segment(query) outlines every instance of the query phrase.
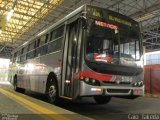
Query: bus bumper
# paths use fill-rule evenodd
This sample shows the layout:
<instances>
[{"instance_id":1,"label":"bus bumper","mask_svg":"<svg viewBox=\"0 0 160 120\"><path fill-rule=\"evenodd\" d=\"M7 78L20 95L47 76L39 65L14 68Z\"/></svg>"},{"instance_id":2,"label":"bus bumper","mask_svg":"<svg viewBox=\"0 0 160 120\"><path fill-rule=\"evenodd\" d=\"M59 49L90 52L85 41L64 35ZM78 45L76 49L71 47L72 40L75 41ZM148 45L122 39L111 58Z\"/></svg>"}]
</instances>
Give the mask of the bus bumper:
<instances>
[{"instance_id":1,"label":"bus bumper","mask_svg":"<svg viewBox=\"0 0 160 120\"><path fill-rule=\"evenodd\" d=\"M113 86L95 86L89 85L85 83L82 82L80 90L80 96L93 96L97 95L116 96L144 96L144 86L140 87L136 87L118 86L119 85L115 86L117 85Z\"/></svg>"}]
</instances>

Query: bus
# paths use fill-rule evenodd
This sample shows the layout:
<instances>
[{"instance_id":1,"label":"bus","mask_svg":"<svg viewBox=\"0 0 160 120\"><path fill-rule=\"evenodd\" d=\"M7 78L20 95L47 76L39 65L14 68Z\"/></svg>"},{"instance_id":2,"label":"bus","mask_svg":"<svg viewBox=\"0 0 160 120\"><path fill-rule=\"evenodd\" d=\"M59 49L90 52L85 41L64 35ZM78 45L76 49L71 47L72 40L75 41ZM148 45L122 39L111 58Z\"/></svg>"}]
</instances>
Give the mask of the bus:
<instances>
[{"instance_id":1,"label":"bus","mask_svg":"<svg viewBox=\"0 0 160 120\"><path fill-rule=\"evenodd\" d=\"M59 102L61 97L72 101L84 97L93 97L96 103L103 104L110 102L111 98L117 96L122 97L135 98L144 95L143 72L143 65L139 64L142 58L142 42L140 28L138 23L132 19L119 13L106 9L90 5L83 5L59 21L25 42L25 43L14 50L13 49L9 72L9 80L13 85L15 90L21 92L28 90L40 93L47 95L49 102L55 104Z\"/></svg>"}]
</instances>

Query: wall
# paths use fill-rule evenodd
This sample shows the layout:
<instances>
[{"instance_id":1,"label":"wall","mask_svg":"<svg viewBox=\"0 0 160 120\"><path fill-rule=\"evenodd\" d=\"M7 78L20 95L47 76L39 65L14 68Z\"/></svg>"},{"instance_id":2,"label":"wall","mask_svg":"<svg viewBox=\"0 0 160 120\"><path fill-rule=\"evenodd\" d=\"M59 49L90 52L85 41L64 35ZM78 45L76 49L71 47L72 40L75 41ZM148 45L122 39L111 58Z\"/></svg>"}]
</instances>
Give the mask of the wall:
<instances>
[{"instance_id":1,"label":"wall","mask_svg":"<svg viewBox=\"0 0 160 120\"><path fill-rule=\"evenodd\" d=\"M8 69L10 60L8 59L1 59L0 57L0 81L7 81L8 73Z\"/></svg>"},{"instance_id":2,"label":"wall","mask_svg":"<svg viewBox=\"0 0 160 120\"><path fill-rule=\"evenodd\" d=\"M148 65L144 66L144 77L145 91L147 93L153 94L157 95L160 94L160 65L156 64L158 65Z\"/></svg>"},{"instance_id":3,"label":"wall","mask_svg":"<svg viewBox=\"0 0 160 120\"><path fill-rule=\"evenodd\" d=\"M149 65L160 64L160 51L155 51L157 52L153 52L145 53L144 65Z\"/></svg>"}]
</instances>

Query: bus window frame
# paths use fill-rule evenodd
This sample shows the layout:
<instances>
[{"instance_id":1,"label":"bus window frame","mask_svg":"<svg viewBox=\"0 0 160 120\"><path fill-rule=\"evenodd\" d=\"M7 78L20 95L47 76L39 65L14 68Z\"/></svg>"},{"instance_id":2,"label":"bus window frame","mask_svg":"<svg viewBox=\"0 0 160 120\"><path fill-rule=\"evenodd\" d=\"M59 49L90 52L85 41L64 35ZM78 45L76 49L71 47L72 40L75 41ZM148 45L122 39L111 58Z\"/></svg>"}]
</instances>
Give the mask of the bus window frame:
<instances>
[{"instance_id":1,"label":"bus window frame","mask_svg":"<svg viewBox=\"0 0 160 120\"><path fill-rule=\"evenodd\" d=\"M42 35L43 36L45 36L44 44L41 45L40 42L41 42L41 38L39 36L38 39L36 37L35 39L30 41L27 45L23 46L20 50L15 52L14 54L13 52L14 58L13 56L13 61L18 62L24 62L29 59L34 59L32 58L40 57L36 55L36 51L37 49L42 47L42 49L45 45L47 47L47 51L42 55L44 55L54 52L59 51L63 49L62 46L63 48L63 40L65 36L65 31L66 27L65 29L66 24L63 21L63 23L57 26L53 29ZM56 48L56 50L49 52L48 51L48 46L51 42L55 42L57 41L60 40L61 42L60 47ZM55 31L59 29L60 28L62 27L63 29L62 31L64 32L59 33L62 35L52 40L52 31ZM23 55L25 54L25 60L21 61L18 61L18 57L19 58ZM30 58L29 56L30 52L33 52L31 51L35 51L35 52L33 56L33 57ZM32 47L34 48L30 48L32 44L35 44ZM25 52L25 48L27 49ZM16 53L16 57L15 59L15 55ZM23 48L23 53L22 51ZM39 40L39 44L38 42ZM42 56L41 54L40 56Z\"/></svg>"},{"instance_id":2,"label":"bus window frame","mask_svg":"<svg viewBox=\"0 0 160 120\"><path fill-rule=\"evenodd\" d=\"M29 43L28 46L27 59L31 59L35 58L36 55L35 55L36 41L35 39ZM31 53L32 51L34 55L32 56L31 54L31 57L29 56ZM32 46L30 45L34 45L32 47L34 48L29 48Z\"/></svg>"}]
</instances>

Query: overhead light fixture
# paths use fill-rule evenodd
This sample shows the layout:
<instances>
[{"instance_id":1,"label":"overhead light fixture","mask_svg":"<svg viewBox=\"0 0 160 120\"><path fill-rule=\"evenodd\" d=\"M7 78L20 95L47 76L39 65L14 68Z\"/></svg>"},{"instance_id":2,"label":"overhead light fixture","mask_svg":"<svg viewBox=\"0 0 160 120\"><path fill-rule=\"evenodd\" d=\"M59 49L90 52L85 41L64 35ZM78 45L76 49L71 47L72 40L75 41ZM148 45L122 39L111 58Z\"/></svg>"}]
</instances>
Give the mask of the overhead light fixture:
<instances>
[{"instance_id":1,"label":"overhead light fixture","mask_svg":"<svg viewBox=\"0 0 160 120\"><path fill-rule=\"evenodd\" d=\"M0 28L0 33L1 35L2 31Z\"/></svg>"},{"instance_id":2,"label":"overhead light fixture","mask_svg":"<svg viewBox=\"0 0 160 120\"><path fill-rule=\"evenodd\" d=\"M13 14L14 10L12 8L8 13L6 18L8 22L10 20Z\"/></svg>"}]
</instances>

